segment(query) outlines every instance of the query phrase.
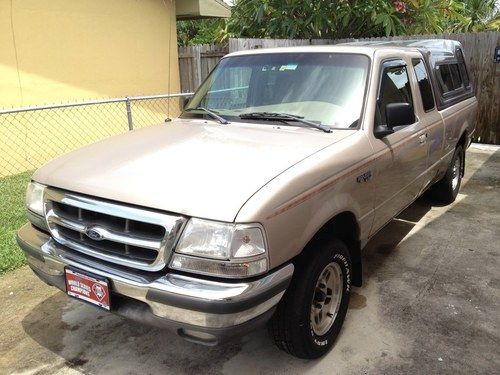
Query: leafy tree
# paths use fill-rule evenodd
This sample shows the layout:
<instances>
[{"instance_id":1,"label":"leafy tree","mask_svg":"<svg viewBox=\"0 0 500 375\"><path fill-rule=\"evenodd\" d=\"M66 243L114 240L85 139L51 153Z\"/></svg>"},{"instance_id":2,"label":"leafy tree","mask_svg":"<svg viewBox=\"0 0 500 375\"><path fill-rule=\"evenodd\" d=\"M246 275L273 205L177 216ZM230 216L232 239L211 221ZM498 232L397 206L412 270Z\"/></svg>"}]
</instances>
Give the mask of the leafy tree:
<instances>
[{"instance_id":1,"label":"leafy tree","mask_svg":"<svg viewBox=\"0 0 500 375\"><path fill-rule=\"evenodd\" d=\"M500 29L499 0L336 0L332 1L322 0L235 0L231 17L225 20L204 20L179 22L179 41L180 45L220 42L232 37L267 38L280 38L285 39L302 38L307 39L320 38L336 39L399 35L496 30Z\"/></svg>"},{"instance_id":2,"label":"leafy tree","mask_svg":"<svg viewBox=\"0 0 500 375\"><path fill-rule=\"evenodd\" d=\"M495 30L500 31L500 3L496 0L467 0L465 3L464 14L468 21L462 31L474 31Z\"/></svg>"},{"instance_id":3,"label":"leafy tree","mask_svg":"<svg viewBox=\"0 0 500 375\"><path fill-rule=\"evenodd\" d=\"M494 28L492 21L498 13L498 0L338 0L334 1L314 0L306 2L302 0L237 0L232 9L232 15L221 32L222 39L229 37L282 38L350 38L446 32L453 32L479 30Z\"/></svg>"},{"instance_id":4,"label":"leafy tree","mask_svg":"<svg viewBox=\"0 0 500 375\"><path fill-rule=\"evenodd\" d=\"M233 5L231 18L227 22L230 36L252 37L263 38L267 37L280 38L343 38L357 36L382 35L385 28L388 33L395 33L401 23L391 2L383 0L343 0L333 1L315 0L306 2L301 0L265 0L261 1L249 0L239 0Z\"/></svg>"},{"instance_id":5,"label":"leafy tree","mask_svg":"<svg viewBox=\"0 0 500 375\"><path fill-rule=\"evenodd\" d=\"M178 45L184 46L191 45L208 44L215 43L218 39L220 33L224 26L224 21L219 19L202 19L198 20L177 21L177 35Z\"/></svg>"},{"instance_id":6,"label":"leafy tree","mask_svg":"<svg viewBox=\"0 0 500 375\"><path fill-rule=\"evenodd\" d=\"M465 9L463 2L452 0L442 0L438 1L430 0L410 0L409 4L407 17L405 19L405 27L400 34L427 34L447 32L461 31L467 21L463 14Z\"/></svg>"}]
</instances>

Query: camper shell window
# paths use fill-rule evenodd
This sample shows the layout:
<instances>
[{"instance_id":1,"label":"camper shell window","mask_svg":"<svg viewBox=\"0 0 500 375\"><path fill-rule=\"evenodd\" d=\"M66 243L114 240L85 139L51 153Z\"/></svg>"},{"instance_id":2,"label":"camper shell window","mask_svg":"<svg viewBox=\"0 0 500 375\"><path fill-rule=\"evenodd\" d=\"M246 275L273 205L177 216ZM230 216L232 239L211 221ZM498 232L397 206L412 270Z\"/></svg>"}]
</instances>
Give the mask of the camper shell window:
<instances>
[{"instance_id":1,"label":"camper shell window","mask_svg":"<svg viewBox=\"0 0 500 375\"><path fill-rule=\"evenodd\" d=\"M441 64L436 66L436 75L442 91L444 95L445 94L450 92L456 90L463 88L464 86L459 70L458 64L454 63L452 64Z\"/></svg>"}]
</instances>

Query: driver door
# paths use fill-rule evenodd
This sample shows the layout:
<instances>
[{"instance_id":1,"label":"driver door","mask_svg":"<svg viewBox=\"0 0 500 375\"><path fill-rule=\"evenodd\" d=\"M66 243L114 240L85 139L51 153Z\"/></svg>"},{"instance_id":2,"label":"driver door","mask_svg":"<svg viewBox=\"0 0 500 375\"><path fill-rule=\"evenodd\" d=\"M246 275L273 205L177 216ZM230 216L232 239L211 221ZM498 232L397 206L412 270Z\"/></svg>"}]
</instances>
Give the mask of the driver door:
<instances>
[{"instance_id":1,"label":"driver door","mask_svg":"<svg viewBox=\"0 0 500 375\"><path fill-rule=\"evenodd\" d=\"M375 182L376 186L375 215L371 236L412 202L417 197L421 190L420 177L425 171L427 166L427 140L424 127L415 115L415 122L407 125L394 127L392 133L380 139L373 137L373 145L376 157L375 166ZM381 67L374 129L377 126L387 126L386 115L386 108L389 103L408 103L414 112L415 106L412 91L412 77L409 73L406 61L399 59L392 59L383 63Z\"/></svg>"}]
</instances>

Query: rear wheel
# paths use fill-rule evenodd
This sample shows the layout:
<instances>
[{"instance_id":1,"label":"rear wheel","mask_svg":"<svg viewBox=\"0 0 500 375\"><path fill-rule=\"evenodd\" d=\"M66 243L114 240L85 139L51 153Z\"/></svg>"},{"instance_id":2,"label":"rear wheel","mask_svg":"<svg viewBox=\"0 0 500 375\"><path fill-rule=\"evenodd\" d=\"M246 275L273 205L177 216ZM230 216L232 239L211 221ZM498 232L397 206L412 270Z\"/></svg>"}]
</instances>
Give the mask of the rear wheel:
<instances>
[{"instance_id":1,"label":"rear wheel","mask_svg":"<svg viewBox=\"0 0 500 375\"><path fill-rule=\"evenodd\" d=\"M461 183L464 158L464 152L462 146L457 146L449 166L444 177L431 188L431 191L438 201L445 204L449 204L455 201L459 191Z\"/></svg>"},{"instance_id":2,"label":"rear wheel","mask_svg":"<svg viewBox=\"0 0 500 375\"><path fill-rule=\"evenodd\" d=\"M268 324L268 329L276 344L279 348L297 357L309 359L320 357L331 349L340 331L347 312L351 287L352 271L348 249L344 243L337 239L325 241L310 249L302 256L297 265L294 277L275 313Z\"/></svg>"}]
</instances>

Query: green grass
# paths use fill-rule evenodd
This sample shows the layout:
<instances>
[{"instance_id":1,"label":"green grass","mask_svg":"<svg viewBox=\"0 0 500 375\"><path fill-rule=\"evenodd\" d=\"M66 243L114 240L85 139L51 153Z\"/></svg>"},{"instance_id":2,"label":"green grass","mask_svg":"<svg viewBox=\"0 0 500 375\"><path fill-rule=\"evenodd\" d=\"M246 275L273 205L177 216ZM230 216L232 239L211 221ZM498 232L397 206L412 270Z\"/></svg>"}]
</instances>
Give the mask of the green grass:
<instances>
[{"instance_id":1,"label":"green grass","mask_svg":"<svg viewBox=\"0 0 500 375\"><path fill-rule=\"evenodd\" d=\"M19 267L25 263L25 259L24 255L18 246L15 237L17 230L27 221L25 213L25 191L28 183L33 172L30 171L11 176L0 178L0 275Z\"/></svg>"}]
</instances>

